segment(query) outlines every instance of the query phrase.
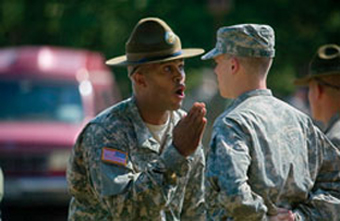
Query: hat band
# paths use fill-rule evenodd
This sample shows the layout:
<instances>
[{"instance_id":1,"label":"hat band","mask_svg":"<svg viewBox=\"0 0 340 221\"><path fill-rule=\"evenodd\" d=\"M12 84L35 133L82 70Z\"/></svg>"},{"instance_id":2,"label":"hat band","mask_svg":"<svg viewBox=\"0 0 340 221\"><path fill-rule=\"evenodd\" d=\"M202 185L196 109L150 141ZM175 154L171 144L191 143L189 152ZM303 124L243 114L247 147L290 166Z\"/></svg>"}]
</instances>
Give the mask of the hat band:
<instances>
[{"instance_id":1,"label":"hat band","mask_svg":"<svg viewBox=\"0 0 340 221\"><path fill-rule=\"evenodd\" d=\"M170 55L161 56L157 56L148 58L143 58L137 61L130 61L133 63L137 65L140 64L144 63L149 62L160 60L168 58L176 57L177 56L182 55L182 51L179 51Z\"/></svg>"}]
</instances>

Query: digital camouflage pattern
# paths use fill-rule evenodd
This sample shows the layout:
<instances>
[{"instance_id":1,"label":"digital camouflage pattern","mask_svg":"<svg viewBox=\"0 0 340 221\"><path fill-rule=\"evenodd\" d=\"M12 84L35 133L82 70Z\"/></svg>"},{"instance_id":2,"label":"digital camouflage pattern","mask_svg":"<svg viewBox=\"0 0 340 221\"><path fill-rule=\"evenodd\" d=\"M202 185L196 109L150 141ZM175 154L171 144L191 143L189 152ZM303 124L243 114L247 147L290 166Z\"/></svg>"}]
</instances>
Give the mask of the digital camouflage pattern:
<instances>
[{"instance_id":1,"label":"digital camouflage pattern","mask_svg":"<svg viewBox=\"0 0 340 221\"><path fill-rule=\"evenodd\" d=\"M193 155L186 158L179 154L172 144L172 129L167 133L168 138L163 152L160 153L160 144L154 139L142 120L136 107L134 98L130 98L108 109L89 123L80 135L73 149L68 168L67 175L69 190L72 196L69 211L69 220L93 221L104 220L126 221L131 220L203 220L205 216L204 193L204 173L205 161L202 147L199 147ZM103 162L101 156L104 147L115 149L128 156L126 165ZM183 115L183 111L177 110L172 113L171 127L173 128Z\"/></svg>"},{"instance_id":2,"label":"digital camouflage pattern","mask_svg":"<svg viewBox=\"0 0 340 221\"><path fill-rule=\"evenodd\" d=\"M269 215L277 215L277 207L289 209L295 213L297 220L340 220L340 151L330 143L326 136L317 128L313 124L311 119L287 104L273 97L270 90L253 90L242 95L234 101L228 109L215 121L210 150L207 157L206 186L206 201L208 205L208 220L267 220Z\"/></svg>"},{"instance_id":3,"label":"digital camouflage pattern","mask_svg":"<svg viewBox=\"0 0 340 221\"><path fill-rule=\"evenodd\" d=\"M325 131L324 131L327 136L335 146L337 146L340 150L340 113L338 113L334 115L328 123L328 125Z\"/></svg>"},{"instance_id":4,"label":"digital camouflage pattern","mask_svg":"<svg viewBox=\"0 0 340 221\"><path fill-rule=\"evenodd\" d=\"M275 43L275 38L274 31L269 25L253 24L241 24L237 25L222 27L217 31L217 42L215 48L210 51L206 54L202 56L203 61L204 60L210 59L222 54L229 54L244 57L275 57L275 51L274 47Z\"/></svg>"}]
</instances>

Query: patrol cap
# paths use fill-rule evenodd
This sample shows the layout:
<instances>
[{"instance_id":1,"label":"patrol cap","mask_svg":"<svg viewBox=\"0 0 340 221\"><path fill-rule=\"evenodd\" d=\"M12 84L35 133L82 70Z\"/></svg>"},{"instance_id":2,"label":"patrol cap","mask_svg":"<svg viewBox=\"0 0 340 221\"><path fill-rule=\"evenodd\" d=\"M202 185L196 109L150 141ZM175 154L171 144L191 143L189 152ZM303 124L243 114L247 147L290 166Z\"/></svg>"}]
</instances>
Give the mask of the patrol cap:
<instances>
[{"instance_id":1,"label":"patrol cap","mask_svg":"<svg viewBox=\"0 0 340 221\"><path fill-rule=\"evenodd\" d=\"M127 54L107 60L105 64L120 66L137 65L162 62L185 58L193 57L204 53L204 50L199 48L183 49L182 48L180 39L164 21L158 18L149 17L140 20L134 28L126 44L125 50Z\"/></svg>"},{"instance_id":2,"label":"patrol cap","mask_svg":"<svg viewBox=\"0 0 340 221\"><path fill-rule=\"evenodd\" d=\"M315 78L319 78L327 76L335 75L339 75L340 77L340 46L339 46L335 44L325 44L327 45L320 46L310 62L309 67L308 75L302 78L296 79L294 82L295 85L307 85L311 79Z\"/></svg>"},{"instance_id":3,"label":"patrol cap","mask_svg":"<svg viewBox=\"0 0 340 221\"><path fill-rule=\"evenodd\" d=\"M239 24L220 28L217 33L217 42L215 48L210 51L201 57L202 60L205 60L213 58L221 54L230 54L243 57L274 57L275 53L274 44L275 46L275 40L274 31L269 25L255 24Z\"/></svg>"}]
</instances>

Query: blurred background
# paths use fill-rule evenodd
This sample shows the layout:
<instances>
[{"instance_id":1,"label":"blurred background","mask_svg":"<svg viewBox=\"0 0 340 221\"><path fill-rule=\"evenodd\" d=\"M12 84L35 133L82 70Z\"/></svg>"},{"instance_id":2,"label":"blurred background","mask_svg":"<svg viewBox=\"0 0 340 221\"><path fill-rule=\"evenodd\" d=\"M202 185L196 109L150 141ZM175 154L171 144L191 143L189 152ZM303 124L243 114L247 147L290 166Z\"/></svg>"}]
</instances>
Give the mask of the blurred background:
<instances>
[{"instance_id":1,"label":"blurred background","mask_svg":"<svg viewBox=\"0 0 340 221\"><path fill-rule=\"evenodd\" d=\"M219 27L241 23L264 23L272 26L276 34L276 56L268 80L268 85L276 96L289 102L308 114L308 104L306 100L306 88L295 88L292 82L296 77L307 74L308 64L319 45L330 43L339 43L340 35L340 0L311 0L307 1L285 0L187 0L183 1L147 0L53 0L46 1L36 0L0 0L0 46L3 56L0 51L0 66L6 66L9 48L27 46L53 46L41 52L36 48L34 53L56 58L64 54L67 58L59 60L58 67L69 64L74 56L71 51L99 53L101 57L92 63L103 63L105 59L124 54L125 44L132 29L139 19L150 16L158 17L164 19L181 39L183 47L201 47L207 51L214 47L216 40L216 32ZM67 106L62 106L61 116L82 116L78 120L70 122L70 119L64 119L63 123L77 123L79 129L90 118L103 108L130 96L131 92L130 82L124 68L109 69L100 65L78 65L72 70L78 77L75 81L81 95L72 95L84 106L89 87L94 83L90 80L91 72L109 72L112 78L110 85L114 89L101 89L110 97L100 109L94 110L87 115L68 101ZM202 61L198 58L186 60L187 90L184 108L188 110L194 101L203 101L207 103L209 124L203 142L207 146L213 121L230 102L219 97L216 79L213 72L213 62ZM6 184L5 195L1 207L3 220L66 220L67 208L67 200L58 204L52 196L41 205L24 200L29 195L21 194L13 201L6 197ZM17 141L3 138L0 144L0 165L3 170L5 181L12 178L14 167L24 167L38 161L30 159L37 154L25 155L19 147L16 153L11 149L20 146ZM20 80L19 86L26 94L35 82L34 78ZM9 109L12 101L9 97L12 92L2 91L2 97L9 102L1 101L0 110ZM27 182L31 185L27 180L22 181L22 176L31 177L35 174L16 173L15 182ZM6 88L13 79L9 77L0 80L8 83L0 84L0 90ZM68 153L58 154L59 164L67 159ZM7 133L8 129L0 125L0 133ZM3 121L19 121L14 116ZM64 176L65 166L57 174ZM61 53L58 48L68 49L69 51ZM47 119L36 121L42 124ZM10 51L11 56L19 52ZM37 145L31 140L30 146ZM54 83L50 88L57 87ZM4 72L9 73L8 67ZM46 65L46 58L42 65ZM39 164L41 168L46 164ZM92 56L89 60L95 60ZM68 151L72 147L68 145ZM34 99L34 103L39 101Z\"/></svg>"}]
</instances>

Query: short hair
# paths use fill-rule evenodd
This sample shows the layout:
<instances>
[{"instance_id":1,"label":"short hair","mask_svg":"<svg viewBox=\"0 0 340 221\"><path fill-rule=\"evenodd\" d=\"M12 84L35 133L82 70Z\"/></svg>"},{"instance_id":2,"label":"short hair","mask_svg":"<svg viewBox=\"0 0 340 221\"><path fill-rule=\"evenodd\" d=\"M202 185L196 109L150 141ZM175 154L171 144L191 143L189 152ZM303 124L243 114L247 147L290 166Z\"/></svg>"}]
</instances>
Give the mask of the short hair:
<instances>
[{"instance_id":1,"label":"short hair","mask_svg":"<svg viewBox=\"0 0 340 221\"><path fill-rule=\"evenodd\" d=\"M153 67L151 66L155 64L143 64L141 65L129 65L127 68L128 72L128 76L130 79L132 84L132 88L135 93L135 84L133 78L134 73L138 72L137 71L143 74L147 73L150 68L151 68Z\"/></svg>"},{"instance_id":2,"label":"short hair","mask_svg":"<svg viewBox=\"0 0 340 221\"><path fill-rule=\"evenodd\" d=\"M266 77L272 64L273 59L269 57L245 57L230 55L227 54L228 57L236 57L240 63L245 69L247 73L255 73L260 74Z\"/></svg>"}]
</instances>

